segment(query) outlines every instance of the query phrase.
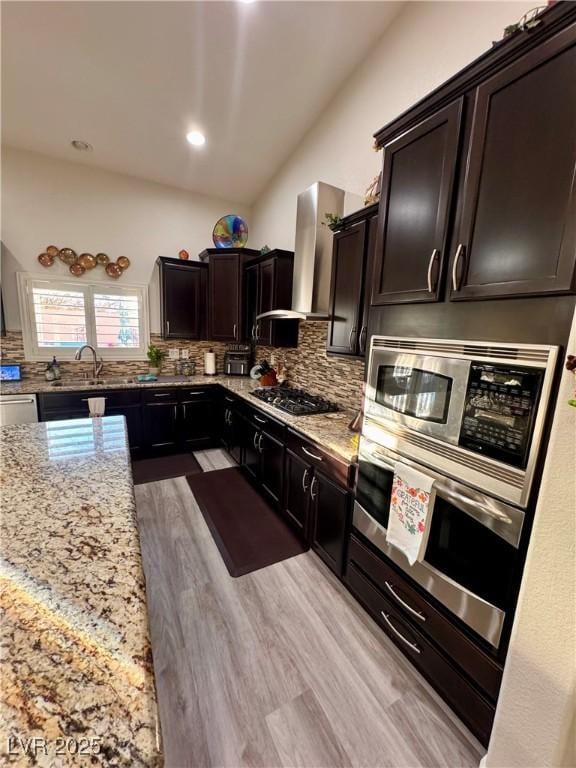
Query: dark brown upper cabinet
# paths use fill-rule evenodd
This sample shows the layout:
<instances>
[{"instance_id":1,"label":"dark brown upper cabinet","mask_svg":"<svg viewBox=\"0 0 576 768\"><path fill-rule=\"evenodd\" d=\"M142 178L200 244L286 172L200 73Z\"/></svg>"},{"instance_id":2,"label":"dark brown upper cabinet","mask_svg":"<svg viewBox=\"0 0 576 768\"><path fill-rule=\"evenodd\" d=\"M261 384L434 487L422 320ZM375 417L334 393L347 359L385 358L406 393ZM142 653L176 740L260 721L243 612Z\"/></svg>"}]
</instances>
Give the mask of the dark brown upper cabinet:
<instances>
[{"instance_id":1,"label":"dark brown upper cabinet","mask_svg":"<svg viewBox=\"0 0 576 768\"><path fill-rule=\"evenodd\" d=\"M205 338L206 328L207 265L199 262L193 262L163 257L159 257L157 261L159 266L160 284L162 337L166 339L188 339L197 340Z\"/></svg>"},{"instance_id":2,"label":"dark brown upper cabinet","mask_svg":"<svg viewBox=\"0 0 576 768\"><path fill-rule=\"evenodd\" d=\"M298 342L298 320L256 320L259 314L276 309L290 309L292 302L293 252L275 249L256 260L246 264L244 278L245 309L244 338L255 344L279 347L296 347Z\"/></svg>"},{"instance_id":3,"label":"dark brown upper cabinet","mask_svg":"<svg viewBox=\"0 0 576 768\"><path fill-rule=\"evenodd\" d=\"M459 99L384 145L384 153L379 231L375 251L372 305L438 300L442 271L447 244L448 227L457 159L463 99Z\"/></svg>"},{"instance_id":4,"label":"dark brown upper cabinet","mask_svg":"<svg viewBox=\"0 0 576 768\"><path fill-rule=\"evenodd\" d=\"M576 228L575 164L576 158L576 26L572 25L540 47L511 64L481 84L475 92L472 130L468 153L460 223L455 237L450 286L452 299L477 299L571 292L575 288Z\"/></svg>"},{"instance_id":5,"label":"dark brown upper cabinet","mask_svg":"<svg viewBox=\"0 0 576 768\"><path fill-rule=\"evenodd\" d=\"M371 271L375 243L378 206L372 205L343 219L342 230L334 234L331 287L330 321L328 331L327 352L343 355L361 356L365 353L367 335Z\"/></svg>"},{"instance_id":6,"label":"dark brown upper cabinet","mask_svg":"<svg viewBox=\"0 0 576 768\"><path fill-rule=\"evenodd\" d=\"M250 259L259 255L259 251L245 248L239 249L225 249L212 248L203 250L199 255L200 261L208 263L208 338L215 341L230 342L239 342L243 340L243 329L242 324L244 309L243 268L245 263Z\"/></svg>"}]
</instances>

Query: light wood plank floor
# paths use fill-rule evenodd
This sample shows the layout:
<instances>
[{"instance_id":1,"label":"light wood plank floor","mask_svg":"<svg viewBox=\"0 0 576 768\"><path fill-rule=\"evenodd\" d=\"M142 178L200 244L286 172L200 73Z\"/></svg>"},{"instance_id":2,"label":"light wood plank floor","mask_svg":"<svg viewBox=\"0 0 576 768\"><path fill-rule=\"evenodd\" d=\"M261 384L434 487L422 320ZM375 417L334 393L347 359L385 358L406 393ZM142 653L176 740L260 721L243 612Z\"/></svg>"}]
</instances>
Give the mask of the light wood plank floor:
<instances>
[{"instance_id":1,"label":"light wood plank floor","mask_svg":"<svg viewBox=\"0 0 576 768\"><path fill-rule=\"evenodd\" d=\"M228 574L184 477L139 486L135 488L146 579L155 669L167 768L316 768L348 766L367 768L397 768L478 766L483 750L464 727L453 717L356 602L311 551L235 580ZM214 454L209 458L213 465L226 460Z\"/></svg>"}]
</instances>

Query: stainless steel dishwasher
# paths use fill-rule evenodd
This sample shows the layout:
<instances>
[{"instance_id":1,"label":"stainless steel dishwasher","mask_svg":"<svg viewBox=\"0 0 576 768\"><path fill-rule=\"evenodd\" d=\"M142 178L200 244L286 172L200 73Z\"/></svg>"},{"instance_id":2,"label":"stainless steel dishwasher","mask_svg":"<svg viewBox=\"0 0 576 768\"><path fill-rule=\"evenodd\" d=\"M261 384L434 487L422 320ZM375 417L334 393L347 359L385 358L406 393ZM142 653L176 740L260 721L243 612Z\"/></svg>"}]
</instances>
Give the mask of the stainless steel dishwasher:
<instances>
[{"instance_id":1,"label":"stainless steel dishwasher","mask_svg":"<svg viewBox=\"0 0 576 768\"><path fill-rule=\"evenodd\" d=\"M37 400L35 394L17 394L15 395L5 394L0 396L0 426L15 424L38 422Z\"/></svg>"}]
</instances>

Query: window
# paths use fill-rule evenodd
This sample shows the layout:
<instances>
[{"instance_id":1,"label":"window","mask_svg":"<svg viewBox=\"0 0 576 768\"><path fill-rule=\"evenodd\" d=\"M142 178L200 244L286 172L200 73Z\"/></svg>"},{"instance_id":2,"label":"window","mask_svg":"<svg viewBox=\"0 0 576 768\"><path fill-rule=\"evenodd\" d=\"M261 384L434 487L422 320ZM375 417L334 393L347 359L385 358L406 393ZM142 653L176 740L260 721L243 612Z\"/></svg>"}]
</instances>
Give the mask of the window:
<instances>
[{"instance_id":1,"label":"window","mask_svg":"<svg viewBox=\"0 0 576 768\"><path fill-rule=\"evenodd\" d=\"M145 359L149 338L147 295L147 286L111 286L101 283L54 281L19 272L18 279L25 354L28 360L50 360L55 354L62 359L73 358L76 350L84 344L91 344L103 359Z\"/></svg>"}]
</instances>

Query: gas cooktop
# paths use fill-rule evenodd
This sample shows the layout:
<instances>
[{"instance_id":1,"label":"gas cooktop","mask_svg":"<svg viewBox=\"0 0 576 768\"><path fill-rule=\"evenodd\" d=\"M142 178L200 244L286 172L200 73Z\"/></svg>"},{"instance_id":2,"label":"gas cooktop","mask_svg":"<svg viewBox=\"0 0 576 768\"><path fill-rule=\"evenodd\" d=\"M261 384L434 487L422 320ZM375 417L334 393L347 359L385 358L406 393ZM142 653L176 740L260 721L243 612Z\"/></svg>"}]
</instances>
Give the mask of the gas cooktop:
<instances>
[{"instance_id":1,"label":"gas cooktop","mask_svg":"<svg viewBox=\"0 0 576 768\"><path fill-rule=\"evenodd\" d=\"M252 394L259 399L279 409L296 416L317 414L335 412L340 410L338 406L325 398L307 393L305 390L281 386L265 388L263 387L255 389Z\"/></svg>"}]
</instances>

